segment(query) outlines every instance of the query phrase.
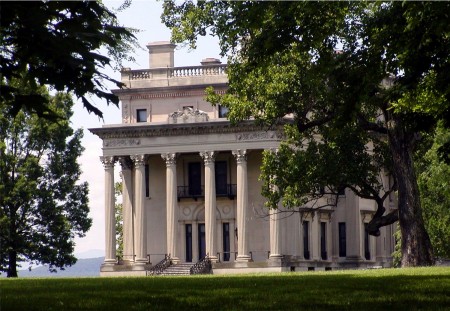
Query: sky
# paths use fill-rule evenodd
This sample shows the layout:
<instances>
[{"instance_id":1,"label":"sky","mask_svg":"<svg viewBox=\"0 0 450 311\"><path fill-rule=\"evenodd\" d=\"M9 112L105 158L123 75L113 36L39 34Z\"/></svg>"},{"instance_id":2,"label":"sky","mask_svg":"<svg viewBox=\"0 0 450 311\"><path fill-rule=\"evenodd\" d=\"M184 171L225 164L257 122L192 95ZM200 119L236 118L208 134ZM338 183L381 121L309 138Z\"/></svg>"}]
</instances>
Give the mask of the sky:
<instances>
[{"instance_id":1,"label":"sky","mask_svg":"<svg viewBox=\"0 0 450 311\"><path fill-rule=\"evenodd\" d=\"M93 114L89 114L78 100L74 108L74 115L71 120L73 128L84 128L84 137L82 141L85 150L79 161L83 173L80 180L88 182L90 191L89 196L90 216L93 220L92 226L84 238L76 238L75 254L80 254L95 250L104 250L105 246L104 194L104 168L99 158L102 154L102 142L100 138L90 133L87 129L100 127L104 124L116 124L121 123L121 114L120 109L114 106L107 106L106 102L92 97L93 102L104 114L103 121ZM124 67L131 67L131 69L148 69L148 51L145 45L152 41L170 41L170 30L161 23L162 1L149 0L145 1L133 0L130 8L117 14L119 23L124 26L142 30L136 36L142 48L135 51L136 63L123 63ZM186 47L179 46L175 51L175 66L187 66L200 65L201 60L209 57L220 58L218 40L211 37L205 37L198 41L196 50L190 50ZM108 8L118 8L122 1L103 1ZM106 72L115 79L120 80L120 73L111 70ZM115 174L115 181L120 181L119 173L120 169L116 163Z\"/></svg>"}]
</instances>

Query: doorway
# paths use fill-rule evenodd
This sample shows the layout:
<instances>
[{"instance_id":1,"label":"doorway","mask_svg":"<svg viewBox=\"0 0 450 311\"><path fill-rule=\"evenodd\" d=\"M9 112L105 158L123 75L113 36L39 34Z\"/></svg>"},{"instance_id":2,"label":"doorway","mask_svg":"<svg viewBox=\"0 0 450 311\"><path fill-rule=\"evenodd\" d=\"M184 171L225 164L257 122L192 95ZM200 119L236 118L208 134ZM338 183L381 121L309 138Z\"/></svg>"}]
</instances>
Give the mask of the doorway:
<instances>
[{"instance_id":1,"label":"doorway","mask_svg":"<svg viewBox=\"0 0 450 311\"><path fill-rule=\"evenodd\" d=\"M206 245L205 228L205 224L198 224L198 244L199 256L199 260L203 259L206 255Z\"/></svg>"}]
</instances>

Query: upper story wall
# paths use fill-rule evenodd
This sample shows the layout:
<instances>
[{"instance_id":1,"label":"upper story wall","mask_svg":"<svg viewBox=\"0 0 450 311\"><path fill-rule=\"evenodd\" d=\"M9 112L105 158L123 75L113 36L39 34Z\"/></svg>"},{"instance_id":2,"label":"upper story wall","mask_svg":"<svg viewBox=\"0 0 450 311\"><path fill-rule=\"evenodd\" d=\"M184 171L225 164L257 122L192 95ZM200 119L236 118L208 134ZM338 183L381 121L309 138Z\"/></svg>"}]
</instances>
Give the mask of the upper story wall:
<instances>
[{"instance_id":1,"label":"upper story wall","mask_svg":"<svg viewBox=\"0 0 450 311\"><path fill-rule=\"evenodd\" d=\"M227 85L226 65L221 63L218 59L212 58L203 59L199 66L174 67L174 50L176 45L164 41L149 43L147 47L149 51L149 69L132 70L124 67L121 73L121 82L126 86L122 89L112 91L120 98L122 105L122 123L137 123L141 122L160 123L172 123L203 121L224 117L225 110L220 107L214 107L204 99L206 87L213 86L218 93L225 93Z\"/></svg>"}]
</instances>

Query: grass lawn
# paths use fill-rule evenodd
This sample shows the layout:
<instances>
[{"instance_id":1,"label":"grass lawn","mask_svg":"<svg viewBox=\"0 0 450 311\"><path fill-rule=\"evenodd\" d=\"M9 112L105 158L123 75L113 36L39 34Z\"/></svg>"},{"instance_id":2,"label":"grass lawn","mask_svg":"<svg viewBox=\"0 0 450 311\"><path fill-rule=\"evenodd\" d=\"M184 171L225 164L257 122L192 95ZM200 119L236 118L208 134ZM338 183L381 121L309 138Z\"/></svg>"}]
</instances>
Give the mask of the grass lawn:
<instances>
[{"instance_id":1,"label":"grass lawn","mask_svg":"<svg viewBox=\"0 0 450 311\"><path fill-rule=\"evenodd\" d=\"M125 278L50 278L0 279L0 310L154 310L309 310L313 309L336 310L450 310L450 267L434 267L432 268L331 271L327 272L305 272L224 276L160 277Z\"/></svg>"}]
</instances>

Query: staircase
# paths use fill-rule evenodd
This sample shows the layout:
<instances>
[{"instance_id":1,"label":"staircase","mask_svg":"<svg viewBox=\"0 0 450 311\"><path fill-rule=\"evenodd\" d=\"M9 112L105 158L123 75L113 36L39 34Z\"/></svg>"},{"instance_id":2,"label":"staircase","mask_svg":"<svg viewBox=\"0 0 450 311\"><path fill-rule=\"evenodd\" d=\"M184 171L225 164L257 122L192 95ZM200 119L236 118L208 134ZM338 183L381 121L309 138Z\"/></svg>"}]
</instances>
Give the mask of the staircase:
<instances>
[{"instance_id":1,"label":"staircase","mask_svg":"<svg viewBox=\"0 0 450 311\"><path fill-rule=\"evenodd\" d=\"M188 263L179 263L168 267L159 275L172 276L189 275L191 274L190 269L196 264L194 263L190 263L186 262Z\"/></svg>"}]
</instances>

